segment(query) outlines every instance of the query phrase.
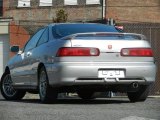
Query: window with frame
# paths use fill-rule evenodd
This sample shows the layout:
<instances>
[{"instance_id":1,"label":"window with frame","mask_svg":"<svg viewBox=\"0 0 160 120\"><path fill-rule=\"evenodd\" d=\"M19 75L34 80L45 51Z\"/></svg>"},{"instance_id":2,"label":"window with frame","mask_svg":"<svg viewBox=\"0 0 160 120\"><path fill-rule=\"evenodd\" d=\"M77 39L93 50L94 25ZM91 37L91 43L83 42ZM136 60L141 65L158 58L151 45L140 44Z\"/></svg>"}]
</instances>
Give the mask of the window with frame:
<instances>
[{"instance_id":1,"label":"window with frame","mask_svg":"<svg viewBox=\"0 0 160 120\"><path fill-rule=\"evenodd\" d=\"M89 5L96 4L100 4L100 0L86 0L86 4Z\"/></svg>"},{"instance_id":2,"label":"window with frame","mask_svg":"<svg viewBox=\"0 0 160 120\"><path fill-rule=\"evenodd\" d=\"M37 43L41 36L44 31L44 28L40 30L36 33L35 32L35 36L34 34L30 40L29 40L25 46L24 51L25 52L26 52L36 47Z\"/></svg>"},{"instance_id":3,"label":"window with frame","mask_svg":"<svg viewBox=\"0 0 160 120\"><path fill-rule=\"evenodd\" d=\"M37 46L38 46L47 42L48 42L49 38L49 32L48 27L43 33L41 37L38 42Z\"/></svg>"},{"instance_id":4,"label":"window with frame","mask_svg":"<svg viewBox=\"0 0 160 120\"><path fill-rule=\"evenodd\" d=\"M64 0L64 5L78 5L78 4L77 0Z\"/></svg>"},{"instance_id":5,"label":"window with frame","mask_svg":"<svg viewBox=\"0 0 160 120\"><path fill-rule=\"evenodd\" d=\"M0 0L0 16L3 16L3 0Z\"/></svg>"},{"instance_id":6,"label":"window with frame","mask_svg":"<svg viewBox=\"0 0 160 120\"><path fill-rule=\"evenodd\" d=\"M52 6L52 0L39 0L39 6Z\"/></svg>"},{"instance_id":7,"label":"window with frame","mask_svg":"<svg viewBox=\"0 0 160 120\"><path fill-rule=\"evenodd\" d=\"M18 0L18 7L30 7L30 0Z\"/></svg>"}]
</instances>

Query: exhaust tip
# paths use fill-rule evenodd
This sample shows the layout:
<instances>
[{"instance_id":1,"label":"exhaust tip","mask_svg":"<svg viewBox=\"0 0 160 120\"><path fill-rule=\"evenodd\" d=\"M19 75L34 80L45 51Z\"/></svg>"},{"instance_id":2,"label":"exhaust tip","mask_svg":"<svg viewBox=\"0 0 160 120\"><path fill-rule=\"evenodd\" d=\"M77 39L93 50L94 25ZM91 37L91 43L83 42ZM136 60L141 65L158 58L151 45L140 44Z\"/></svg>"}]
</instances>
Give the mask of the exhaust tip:
<instances>
[{"instance_id":1,"label":"exhaust tip","mask_svg":"<svg viewBox=\"0 0 160 120\"><path fill-rule=\"evenodd\" d=\"M132 87L134 88L138 88L139 86L139 84L137 82L133 82L135 83L132 83Z\"/></svg>"}]
</instances>

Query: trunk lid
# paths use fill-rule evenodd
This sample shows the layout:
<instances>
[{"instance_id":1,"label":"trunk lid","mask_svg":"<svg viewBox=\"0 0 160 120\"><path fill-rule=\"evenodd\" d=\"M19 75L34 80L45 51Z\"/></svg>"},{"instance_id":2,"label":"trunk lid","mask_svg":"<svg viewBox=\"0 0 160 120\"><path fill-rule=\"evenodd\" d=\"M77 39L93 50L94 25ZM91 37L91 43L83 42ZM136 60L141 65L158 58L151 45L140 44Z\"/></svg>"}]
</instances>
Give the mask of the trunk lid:
<instances>
[{"instance_id":1,"label":"trunk lid","mask_svg":"<svg viewBox=\"0 0 160 120\"><path fill-rule=\"evenodd\" d=\"M80 47L98 48L100 52L100 54L99 56L95 56L75 57L68 57L64 59L68 61L70 58L70 61L80 61L78 62L86 61L105 62L138 62L153 61L153 57L143 57L121 56L121 50L124 48L150 48L150 44L146 41L144 36L143 35L128 33L82 33L74 35L70 36L68 36L64 39L70 39L72 47Z\"/></svg>"}]
</instances>

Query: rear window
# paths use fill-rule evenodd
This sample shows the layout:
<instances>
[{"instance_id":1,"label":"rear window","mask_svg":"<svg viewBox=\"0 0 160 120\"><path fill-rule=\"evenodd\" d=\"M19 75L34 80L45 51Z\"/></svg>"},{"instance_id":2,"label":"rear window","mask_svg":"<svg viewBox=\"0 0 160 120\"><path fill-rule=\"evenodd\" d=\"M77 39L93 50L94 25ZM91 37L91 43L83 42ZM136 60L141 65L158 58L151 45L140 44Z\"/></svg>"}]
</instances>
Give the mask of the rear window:
<instances>
[{"instance_id":1,"label":"rear window","mask_svg":"<svg viewBox=\"0 0 160 120\"><path fill-rule=\"evenodd\" d=\"M100 24L58 24L60 25L55 25L52 30L53 30L53 34L55 38L60 38L73 34L80 33L95 32L121 32L119 31L113 26L106 25Z\"/></svg>"}]
</instances>

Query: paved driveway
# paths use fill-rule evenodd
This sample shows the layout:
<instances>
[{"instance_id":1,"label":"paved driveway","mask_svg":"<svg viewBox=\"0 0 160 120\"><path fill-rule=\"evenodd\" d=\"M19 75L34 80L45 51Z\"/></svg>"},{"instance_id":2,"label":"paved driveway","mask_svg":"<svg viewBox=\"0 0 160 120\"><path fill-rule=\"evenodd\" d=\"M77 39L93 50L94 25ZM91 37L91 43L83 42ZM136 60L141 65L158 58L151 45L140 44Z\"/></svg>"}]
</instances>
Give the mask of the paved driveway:
<instances>
[{"instance_id":1,"label":"paved driveway","mask_svg":"<svg viewBox=\"0 0 160 120\"><path fill-rule=\"evenodd\" d=\"M41 104L39 100L39 99L34 98L34 99L27 98L20 101L5 101L0 95L0 120L160 120L160 98L149 98L144 102L133 103L129 103L129 102L128 98L112 98L98 99L89 101L85 101L77 98L63 99L58 100L55 104Z\"/></svg>"}]
</instances>

